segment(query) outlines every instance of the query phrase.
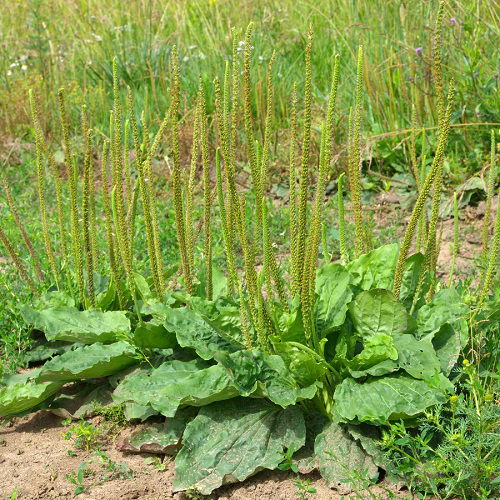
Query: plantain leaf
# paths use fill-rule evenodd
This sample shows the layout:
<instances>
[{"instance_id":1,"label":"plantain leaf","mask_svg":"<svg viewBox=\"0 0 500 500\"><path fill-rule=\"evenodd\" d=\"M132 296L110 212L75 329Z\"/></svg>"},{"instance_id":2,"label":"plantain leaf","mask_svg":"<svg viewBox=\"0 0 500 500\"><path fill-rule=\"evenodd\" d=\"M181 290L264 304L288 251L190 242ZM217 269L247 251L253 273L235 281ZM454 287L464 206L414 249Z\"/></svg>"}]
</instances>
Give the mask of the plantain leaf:
<instances>
[{"instance_id":1,"label":"plantain leaf","mask_svg":"<svg viewBox=\"0 0 500 500\"><path fill-rule=\"evenodd\" d=\"M333 398L335 402L334 413L341 421L356 422L366 422L386 423L391 420L397 420L407 418L416 415L432 405L445 402L446 398L442 390L432 387L422 380L417 380L401 373L375 378L360 382L350 378L346 379L336 388Z\"/></svg>"},{"instance_id":2,"label":"plantain leaf","mask_svg":"<svg viewBox=\"0 0 500 500\"><path fill-rule=\"evenodd\" d=\"M230 354L222 352L217 354L216 359L226 370L228 377L240 395L248 396L252 395L256 396L267 397L273 402L282 406L292 405L301 400L313 398L317 390L316 380L306 381L307 387L300 387L286 366L282 358L276 355L270 355L254 349L241 351Z\"/></svg>"},{"instance_id":3,"label":"plantain leaf","mask_svg":"<svg viewBox=\"0 0 500 500\"><path fill-rule=\"evenodd\" d=\"M168 330L175 333L180 346L194 349L199 356L204 360L208 360L213 358L216 352L221 351L226 351L233 352L238 349L222 338L213 327L208 324L200 315L186 307L181 308L171 309L167 312L164 325Z\"/></svg>"},{"instance_id":4,"label":"plantain leaf","mask_svg":"<svg viewBox=\"0 0 500 500\"><path fill-rule=\"evenodd\" d=\"M34 408L52 396L63 387L63 383L58 382L40 383L22 381L5 387L0 387L0 417L4 417L19 414Z\"/></svg>"},{"instance_id":5,"label":"plantain leaf","mask_svg":"<svg viewBox=\"0 0 500 500\"><path fill-rule=\"evenodd\" d=\"M238 398L233 400L216 403L201 409L196 418L187 425L182 442L183 446L176 459L175 469L176 473L173 491L183 491L194 488L203 495L207 495L224 484L244 480L261 469L275 469L283 459L282 453L289 448L299 449L305 444L305 427L303 414L297 405L284 409L264 400L248 398Z\"/></svg>"},{"instance_id":6,"label":"plantain leaf","mask_svg":"<svg viewBox=\"0 0 500 500\"><path fill-rule=\"evenodd\" d=\"M181 438L187 423L194 418L197 412L195 408L189 407L184 409L178 410L175 416L167 419L162 423L144 425L138 429L133 431L129 437L122 440L116 447L123 452L166 454L171 455L178 451Z\"/></svg>"},{"instance_id":7,"label":"plantain leaf","mask_svg":"<svg viewBox=\"0 0 500 500\"><path fill-rule=\"evenodd\" d=\"M138 325L134 331L133 337L135 345L142 348L156 348L165 349L175 347L177 344L176 335L169 331L162 325L155 324L154 322L146 322Z\"/></svg>"},{"instance_id":8,"label":"plantain leaf","mask_svg":"<svg viewBox=\"0 0 500 500\"><path fill-rule=\"evenodd\" d=\"M148 377L143 371L131 375L122 381L114 391L113 398L117 403L132 402L144 406L150 406L167 417L173 417L181 404L187 404L195 406L202 406L215 401L227 399L238 395L238 391L234 387L224 368L218 365L210 366L203 360L197 359L189 362L173 361L167 361L152 371Z\"/></svg>"},{"instance_id":9,"label":"plantain leaf","mask_svg":"<svg viewBox=\"0 0 500 500\"><path fill-rule=\"evenodd\" d=\"M321 337L328 335L333 329L343 324L345 320L348 305L352 298L353 294L349 284L351 277L349 273L344 267L339 264L329 264L317 270L316 285L316 290L317 298L315 306L315 318L316 328Z\"/></svg>"},{"instance_id":10,"label":"plantain leaf","mask_svg":"<svg viewBox=\"0 0 500 500\"><path fill-rule=\"evenodd\" d=\"M337 489L339 493L346 494L352 491L355 486L353 482L354 478L361 476L371 480L376 480L378 476L378 468L370 456L365 452L363 448L348 432L346 427L334 422L329 422L321 433L316 437L314 449L319 465L319 469L322 476L326 481L329 487Z\"/></svg>"},{"instance_id":11,"label":"plantain leaf","mask_svg":"<svg viewBox=\"0 0 500 500\"><path fill-rule=\"evenodd\" d=\"M347 270L351 273L352 277L351 283L359 287L363 290L370 290L375 288L379 288L388 290L392 288L394 272L396 265L399 247L397 243L382 246L368 253L363 255L352 261L346 266Z\"/></svg>"},{"instance_id":12,"label":"plantain leaf","mask_svg":"<svg viewBox=\"0 0 500 500\"><path fill-rule=\"evenodd\" d=\"M117 342L112 344L106 344L96 343L92 345L83 347L67 352L48 361L43 367L36 381L72 381L91 378L95 378L108 376L118 372L123 369L136 363L135 350L127 342Z\"/></svg>"},{"instance_id":13,"label":"plantain leaf","mask_svg":"<svg viewBox=\"0 0 500 500\"><path fill-rule=\"evenodd\" d=\"M417 334L420 339L429 335L430 339L445 324L449 324L459 333L462 346L466 345L467 339L467 323L465 319L469 309L466 305L461 302L461 298L457 291L453 288L450 288L441 290L433 296L432 301L424 306L418 311L417 320Z\"/></svg>"},{"instance_id":14,"label":"plantain leaf","mask_svg":"<svg viewBox=\"0 0 500 500\"><path fill-rule=\"evenodd\" d=\"M349 304L349 313L357 332L363 337L379 334L384 334L392 336L397 336L407 331L411 326L411 320L403 305L395 299L392 293L386 290L377 289L362 292L356 296L355 300Z\"/></svg>"},{"instance_id":15,"label":"plantain leaf","mask_svg":"<svg viewBox=\"0 0 500 500\"><path fill-rule=\"evenodd\" d=\"M48 341L61 340L86 344L91 344L97 342L113 342L121 335L127 335L130 331L130 323L124 312L116 311L103 312L98 310L81 311L72 307L58 307L41 310L37 310L29 306L21 306L21 312L26 323L32 325L36 328L43 331Z\"/></svg>"}]
</instances>

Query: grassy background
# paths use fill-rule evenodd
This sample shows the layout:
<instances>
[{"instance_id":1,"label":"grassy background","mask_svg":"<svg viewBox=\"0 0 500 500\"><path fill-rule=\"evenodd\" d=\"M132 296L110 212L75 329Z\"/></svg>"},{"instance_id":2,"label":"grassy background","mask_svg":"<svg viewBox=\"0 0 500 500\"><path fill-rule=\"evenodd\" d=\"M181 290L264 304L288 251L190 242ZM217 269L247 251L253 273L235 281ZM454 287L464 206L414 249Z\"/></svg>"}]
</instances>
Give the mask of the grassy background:
<instances>
[{"instance_id":1,"label":"grassy background","mask_svg":"<svg viewBox=\"0 0 500 500\"><path fill-rule=\"evenodd\" d=\"M186 119L182 132L189 141L191 114L200 74L205 82L209 100L213 103L213 77L223 77L224 67L231 54L231 27L238 29L240 41L249 22L255 22L253 73L256 125L262 128L265 114L265 72L270 56L275 49L275 117L274 194L279 197L280 173L286 161L291 92L294 82L302 89L305 34L311 23L315 32L313 51L314 140L318 142L320 123L324 116L333 55L340 54L341 66L336 142L344 145L349 108L353 105L357 47L362 43L365 53L365 102L363 130L366 140L365 157L373 162L372 168L390 176L408 174L407 140L412 102L416 107L419 126L432 128L437 120L430 72L432 31L438 0L414 2L379 0L294 1L290 0L136 0L125 4L120 0L20 0L3 4L0 15L0 165L10 184L19 210L41 260L45 259L39 218L34 216L37 199L33 149L25 145L33 140L29 115L28 88L33 88L41 98L43 127L52 140L56 155L61 149L56 90L63 85L67 90L73 124L77 128L80 105L87 104L95 133L107 135L112 98L112 57L116 57L122 82L133 89L137 109L143 110L154 132L167 109L170 80L169 59L173 44L179 47ZM500 125L500 108L498 99L500 10L497 0L448 0L443 27L445 82L454 77L457 88L457 101L445 170L446 182L450 191L482 168L488 160L489 135L492 124ZM27 340L17 313L17 303L29 299L13 268L6 266L4 249L0 246L0 335L4 341L5 359L15 360ZM161 201L162 250L167 263L177 254L163 157L157 163L157 188ZM0 223L16 247L22 243L0 189ZM275 217L272 228L276 240L285 244L286 219ZM143 233L138 234L136 262L139 271L147 253ZM327 233L335 247L336 228ZM47 196L50 201L54 194L49 184ZM28 253L22 250L22 257L29 263ZM57 242L57 229L53 225L53 237ZM431 144L435 144L432 132L428 134Z\"/></svg>"}]
</instances>

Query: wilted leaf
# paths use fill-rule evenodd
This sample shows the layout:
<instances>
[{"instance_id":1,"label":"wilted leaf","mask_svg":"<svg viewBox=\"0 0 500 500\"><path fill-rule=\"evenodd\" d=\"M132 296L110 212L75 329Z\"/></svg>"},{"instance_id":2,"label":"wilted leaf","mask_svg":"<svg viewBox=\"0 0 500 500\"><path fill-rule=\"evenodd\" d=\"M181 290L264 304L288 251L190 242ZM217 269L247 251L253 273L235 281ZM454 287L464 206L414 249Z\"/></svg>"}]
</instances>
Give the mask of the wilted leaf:
<instances>
[{"instance_id":1,"label":"wilted leaf","mask_svg":"<svg viewBox=\"0 0 500 500\"><path fill-rule=\"evenodd\" d=\"M237 481L242 481L261 469L275 469L282 460L283 451L293 446L297 450L305 444L305 429L304 418L300 409L296 405L285 409L263 400L248 398L239 398L228 401L216 403L201 409L198 415L186 428L182 442L183 446L176 459L176 477L174 483L174 491L182 491L194 488L206 496L222 485Z\"/></svg>"},{"instance_id":2,"label":"wilted leaf","mask_svg":"<svg viewBox=\"0 0 500 500\"><path fill-rule=\"evenodd\" d=\"M124 342L119 342L106 345L98 343L91 345L82 347L65 353L52 359L45 364L36 381L71 381L92 378L104 377L116 373L125 368L136 363L135 350L128 344Z\"/></svg>"},{"instance_id":3,"label":"wilted leaf","mask_svg":"<svg viewBox=\"0 0 500 500\"><path fill-rule=\"evenodd\" d=\"M67 307L60 307L42 310L36 310L28 306L23 306L21 310L25 323L32 324L37 329L42 330L49 341L60 340L89 344L97 342L111 342L116 340L118 336L130 333L130 323L124 312L116 311L103 312L96 310L80 311L75 308Z\"/></svg>"},{"instance_id":4,"label":"wilted leaf","mask_svg":"<svg viewBox=\"0 0 500 500\"><path fill-rule=\"evenodd\" d=\"M351 492L354 486L352 478L361 475L370 479L376 480L378 476L378 468L370 457L359 444L347 431L346 427L334 422L330 422L321 433L316 437L315 444L315 453L319 463L319 468L322 476L326 481L329 487L336 488L342 495Z\"/></svg>"},{"instance_id":5,"label":"wilted leaf","mask_svg":"<svg viewBox=\"0 0 500 500\"><path fill-rule=\"evenodd\" d=\"M138 429L133 431L131 435L117 444L117 448L121 451L139 453L169 454L173 454L178 450L181 438L185 428L188 422L193 419L197 412L195 408L189 407L177 411L175 417L167 418L164 423L150 424L145 425Z\"/></svg>"}]
</instances>

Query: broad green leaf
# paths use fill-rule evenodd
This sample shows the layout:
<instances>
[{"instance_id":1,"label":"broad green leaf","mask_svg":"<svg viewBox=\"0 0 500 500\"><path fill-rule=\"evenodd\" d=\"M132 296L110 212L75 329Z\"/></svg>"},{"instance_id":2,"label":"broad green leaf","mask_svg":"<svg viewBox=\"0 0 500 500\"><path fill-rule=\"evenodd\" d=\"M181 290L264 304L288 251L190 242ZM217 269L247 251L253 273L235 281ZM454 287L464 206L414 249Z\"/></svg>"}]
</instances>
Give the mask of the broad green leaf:
<instances>
[{"instance_id":1,"label":"broad green leaf","mask_svg":"<svg viewBox=\"0 0 500 500\"><path fill-rule=\"evenodd\" d=\"M378 468L370 457L353 437L348 432L346 427L334 422L330 422L316 438L314 447L318 462L321 475L326 481L329 487L336 488L342 495L351 492L355 486L350 479L359 475L375 481L378 477Z\"/></svg>"},{"instance_id":2,"label":"broad green leaf","mask_svg":"<svg viewBox=\"0 0 500 500\"><path fill-rule=\"evenodd\" d=\"M215 359L226 369L228 378L231 380L239 394L244 396L257 395L268 398L273 402L282 406L292 405L303 399L311 399L316 394L317 386L314 379L310 382L307 387L301 388L286 367L285 363L280 356L267 354L257 350L243 350L231 354L220 352Z\"/></svg>"},{"instance_id":3,"label":"broad green leaf","mask_svg":"<svg viewBox=\"0 0 500 500\"><path fill-rule=\"evenodd\" d=\"M359 287L363 290L370 290L375 288L379 288L389 290L392 286L399 248L398 243L385 245L378 248L351 261L346 267L352 276L351 283Z\"/></svg>"},{"instance_id":4,"label":"broad green leaf","mask_svg":"<svg viewBox=\"0 0 500 500\"><path fill-rule=\"evenodd\" d=\"M109 376L120 371L127 367L137 363L135 355L135 351L127 342L118 342L111 344L106 344L96 343L92 345L82 347L65 353L48 361L42 369L37 379L39 381L71 381Z\"/></svg>"},{"instance_id":5,"label":"broad green leaf","mask_svg":"<svg viewBox=\"0 0 500 500\"><path fill-rule=\"evenodd\" d=\"M317 332L323 337L329 333L335 328L343 324L345 320L348 305L352 298L353 294L349 284L351 277L349 273L344 267L339 264L329 264L317 270L316 285L316 290L317 298L315 306L315 320Z\"/></svg>"},{"instance_id":6,"label":"broad green leaf","mask_svg":"<svg viewBox=\"0 0 500 500\"><path fill-rule=\"evenodd\" d=\"M306 344L302 313L299 303L294 303L292 308L289 312L277 306L272 312L273 313L273 320L276 326L276 329L279 333L280 339L284 342L291 341Z\"/></svg>"},{"instance_id":7,"label":"broad green leaf","mask_svg":"<svg viewBox=\"0 0 500 500\"><path fill-rule=\"evenodd\" d=\"M417 318L417 335L421 338L428 336L432 337L432 335L439 331L443 324L449 323L459 334L462 346L466 345L467 339L467 323L465 319L468 312L468 307L461 302L460 296L454 288L447 288L440 291L434 295L431 302L425 305L418 311Z\"/></svg>"},{"instance_id":8,"label":"broad green leaf","mask_svg":"<svg viewBox=\"0 0 500 500\"><path fill-rule=\"evenodd\" d=\"M194 418L197 412L195 408L190 407L179 410L174 417L166 419L163 423L149 424L145 425L138 429L133 431L129 437L118 443L117 448L123 452L143 453L166 454L170 455L177 452L183 432L188 422Z\"/></svg>"},{"instance_id":9,"label":"broad green leaf","mask_svg":"<svg viewBox=\"0 0 500 500\"><path fill-rule=\"evenodd\" d=\"M202 360L198 359L189 362L173 361L167 361L151 372L149 377L142 371L128 377L120 383L113 393L113 399L117 402L132 402L144 406L150 406L165 416L173 417L179 406L184 404L195 406L202 406L212 402L227 399L238 395L238 391L234 387L232 382L224 368L218 365L210 366Z\"/></svg>"},{"instance_id":10,"label":"broad green leaf","mask_svg":"<svg viewBox=\"0 0 500 500\"><path fill-rule=\"evenodd\" d=\"M62 388L63 383L55 382L44 383L26 382L22 381L5 387L0 387L0 417L4 417L19 414L34 408L52 396Z\"/></svg>"},{"instance_id":11,"label":"broad green leaf","mask_svg":"<svg viewBox=\"0 0 500 500\"><path fill-rule=\"evenodd\" d=\"M435 352L431 342L425 339L419 341L412 335L405 334L395 338L394 341L398 353L397 364L401 368L414 378L426 380L432 377L439 372L441 366L440 361Z\"/></svg>"},{"instance_id":12,"label":"broad green leaf","mask_svg":"<svg viewBox=\"0 0 500 500\"><path fill-rule=\"evenodd\" d=\"M23 373L15 373L4 375L0 378L0 386L5 385L9 386L21 383L27 383L36 379L41 371L42 367L40 367L27 371Z\"/></svg>"},{"instance_id":13,"label":"broad green leaf","mask_svg":"<svg viewBox=\"0 0 500 500\"><path fill-rule=\"evenodd\" d=\"M178 344L174 333L169 331L162 325L155 324L154 322L140 323L135 330L133 336L134 344L142 348L158 348L165 349L174 347Z\"/></svg>"},{"instance_id":14,"label":"broad green leaf","mask_svg":"<svg viewBox=\"0 0 500 500\"><path fill-rule=\"evenodd\" d=\"M60 341L49 342L42 340L35 344L24 354L23 359L29 363L33 363L47 360L57 354L61 354L74 348L82 346L82 344L77 344L68 342Z\"/></svg>"},{"instance_id":15,"label":"broad green leaf","mask_svg":"<svg viewBox=\"0 0 500 500\"><path fill-rule=\"evenodd\" d=\"M401 287L400 300L408 309L412 306L414 296L421 276L422 268L425 258L420 252L412 255L406 260ZM423 284L422 288L420 292L420 297L417 303L417 308L421 303L425 302L425 298L428 288L428 279L426 279Z\"/></svg>"},{"instance_id":16,"label":"broad green leaf","mask_svg":"<svg viewBox=\"0 0 500 500\"><path fill-rule=\"evenodd\" d=\"M143 422L152 416L160 414L150 406L144 406L131 402L129 402L124 404L124 414L127 421L139 420Z\"/></svg>"},{"instance_id":17,"label":"broad green leaf","mask_svg":"<svg viewBox=\"0 0 500 500\"><path fill-rule=\"evenodd\" d=\"M315 381L320 380L323 375L328 372L328 367L318 359L307 352L288 342L279 342L277 336L272 342L275 351L284 361L290 373L300 387L305 387L314 383Z\"/></svg>"},{"instance_id":18,"label":"broad green leaf","mask_svg":"<svg viewBox=\"0 0 500 500\"><path fill-rule=\"evenodd\" d=\"M183 446L176 459L174 487L173 491L198 490L202 495L207 495L220 486L237 481L242 481L261 469L275 469L283 459L282 454L285 450L293 446L296 451L305 444L305 427L303 414L297 405L284 409L265 400L248 398L238 398L233 400L216 403L201 409L198 415L186 428L182 442Z\"/></svg>"},{"instance_id":19,"label":"broad green leaf","mask_svg":"<svg viewBox=\"0 0 500 500\"><path fill-rule=\"evenodd\" d=\"M403 374L395 374L379 378L375 378L360 382L347 378L336 388L333 398L335 402L334 413L343 421L363 422L368 421L385 423L391 420L397 420L407 418L418 414L427 408L436 404L444 402L446 398L442 391L431 387L424 381L415 379Z\"/></svg>"},{"instance_id":20,"label":"broad green leaf","mask_svg":"<svg viewBox=\"0 0 500 500\"><path fill-rule=\"evenodd\" d=\"M168 313L164 324L167 330L174 332L181 347L188 347L194 349L199 356L203 359L208 360L213 358L215 353L219 351L227 351L232 352L238 349L222 338L213 327L208 324L200 315L186 307L171 309Z\"/></svg>"},{"instance_id":21,"label":"broad green leaf","mask_svg":"<svg viewBox=\"0 0 500 500\"><path fill-rule=\"evenodd\" d=\"M224 298L221 298L215 301L209 301L200 297L190 297L189 304L195 312L199 314L217 333L223 339L235 347L242 348L246 348L246 341L242 329L241 319L239 307L235 303Z\"/></svg>"},{"instance_id":22,"label":"broad green leaf","mask_svg":"<svg viewBox=\"0 0 500 500\"><path fill-rule=\"evenodd\" d=\"M61 307L75 307L75 300L69 295L65 292L54 290L56 291L49 291L42 294L39 298L35 300L34 304L34 308L38 310L45 309Z\"/></svg>"},{"instance_id":23,"label":"broad green leaf","mask_svg":"<svg viewBox=\"0 0 500 500\"><path fill-rule=\"evenodd\" d=\"M28 306L23 306L21 310L23 317L28 324L32 324L37 329L42 330L49 341L60 340L89 344L97 342L113 342L121 335L127 335L130 331L130 323L124 312L116 311L104 312L96 310L82 311L69 307L60 307L42 310L36 310Z\"/></svg>"},{"instance_id":24,"label":"broad green leaf","mask_svg":"<svg viewBox=\"0 0 500 500\"><path fill-rule=\"evenodd\" d=\"M460 355L461 348L460 335L448 324L443 324L437 333L432 335L432 344L441 364L441 371L448 376L452 369L455 365Z\"/></svg>"},{"instance_id":25,"label":"broad green leaf","mask_svg":"<svg viewBox=\"0 0 500 500\"><path fill-rule=\"evenodd\" d=\"M392 336L382 333L378 333L367 337L364 341L364 346L362 351L351 360L349 361L348 366L350 372L357 372L368 369L381 362L387 360L394 360L398 359L398 352L394 345L394 340Z\"/></svg>"},{"instance_id":26,"label":"broad green leaf","mask_svg":"<svg viewBox=\"0 0 500 500\"><path fill-rule=\"evenodd\" d=\"M330 422L330 420L325 416L321 414L313 412L308 412L305 420L306 428L306 440L305 444L301 449L294 453L292 461L297 467L300 474L308 474L319 468L319 461L314 449L316 437L321 433Z\"/></svg>"},{"instance_id":27,"label":"broad green leaf","mask_svg":"<svg viewBox=\"0 0 500 500\"><path fill-rule=\"evenodd\" d=\"M410 327L410 318L403 305L395 299L392 293L386 290L378 289L361 292L349 306L349 312L355 328L360 335L365 338L372 335L380 334L380 333L393 336L399 335L407 331Z\"/></svg>"}]
</instances>

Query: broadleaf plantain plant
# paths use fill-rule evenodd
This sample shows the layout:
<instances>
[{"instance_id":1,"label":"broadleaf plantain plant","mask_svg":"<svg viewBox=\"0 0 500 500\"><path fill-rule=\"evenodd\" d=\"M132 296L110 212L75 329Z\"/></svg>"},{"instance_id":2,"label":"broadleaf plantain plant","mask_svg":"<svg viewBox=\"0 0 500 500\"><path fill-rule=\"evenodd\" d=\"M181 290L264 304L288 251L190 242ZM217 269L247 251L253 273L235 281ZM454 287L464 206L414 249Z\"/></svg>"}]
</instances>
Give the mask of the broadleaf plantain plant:
<instances>
[{"instance_id":1,"label":"broadleaf plantain plant","mask_svg":"<svg viewBox=\"0 0 500 500\"><path fill-rule=\"evenodd\" d=\"M232 60L226 64L223 82L215 81L215 127L218 144L211 156L209 119L203 80L197 96L189 169L184 169L180 149L180 77L176 51L172 51L171 105L152 143L144 118L141 137L130 90L127 97L128 118L124 123L115 64L113 84L114 101L108 136L102 140L101 173L103 222L96 215L96 180L90 117L82 110L83 153L73 149L63 90L59 92L70 205L68 225L62 218L61 193L56 196L59 232L62 238L70 227L69 243L63 237L57 254L50 240L44 186L45 160L52 166L51 154L42 134L35 97L31 96L37 151L36 163L44 241L55 286L43 292L33 304L20 306L26 323L43 332L47 340L31 357L46 364L28 374L3 377L0 387L0 418L46 407L61 412L66 398L56 395L66 382L103 377L115 403L125 405L125 415L136 421L160 414L165 418L165 433L173 426L184 444L177 457L174 490L196 489L205 495L232 479L243 480L262 468L277 469L286 451L295 450L298 471L318 468L329 484L337 487L345 478L345 470L366 470L374 480L380 467L393 474L393 468L376 445L380 427L402 419L409 423L428 408L445 402L454 391L454 366L466 347L475 321L494 322L489 296L500 239L498 210L494 236L476 310L463 302L456 288L435 284L436 232L443 162L453 106L452 84L446 104L440 73L441 7L436 25L434 67L439 114L438 144L430 171L418 182L418 197L401 245L395 243L370 250L371 238L362 215L361 196L361 149L363 50L359 49L355 101L349 125L347 176L355 226L352 256L346 234L342 174L337 182L341 263L326 261L318 268L318 252L325 222L325 189L332 173L340 58L335 55L326 118L322 124L319 157L312 163L312 27L308 32L305 50L305 77L301 148L298 144L299 131L297 87L293 89L289 174L289 259L278 259L268 226L275 209L267 198L273 129L273 56L268 66L263 141L256 140L252 102L252 24L240 44L234 30ZM166 133L171 139L163 151L172 167L172 199L181 269L166 272L162 260L157 202L152 181L152 166ZM150 272L147 280L135 269L134 248L139 214L143 218ZM212 264L216 222L220 223L228 278ZM37 287L2 229L0 236L20 274L34 291ZM240 151L247 151L251 193L239 193L236 179L242 172ZM101 226L106 237L108 280L95 271L102 260L95 235ZM97 393L83 389L81 407L71 415L79 419ZM200 156L202 212L197 221L197 169ZM425 251L409 255L417 226ZM423 213L431 189L434 194L428 228ZM214 222L213 192L211 169L214 173L219 220ZM51 168L58 194L66 188L56 169ZM136 157L131 161L128 141L131 129ZM197 252L197 239L203 230L202 252ZM416 171L417 157L413 150L412 167ZM79 187L80 170L83 174L82 195ZM244 46L241 62L238 47Z\"/></svg>"}]
</instances>

